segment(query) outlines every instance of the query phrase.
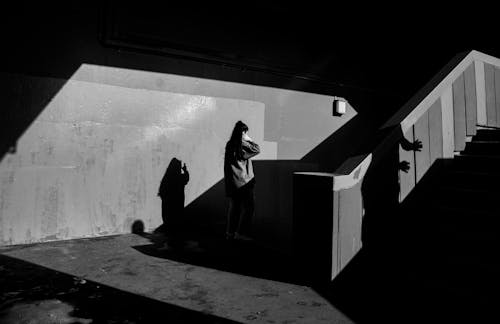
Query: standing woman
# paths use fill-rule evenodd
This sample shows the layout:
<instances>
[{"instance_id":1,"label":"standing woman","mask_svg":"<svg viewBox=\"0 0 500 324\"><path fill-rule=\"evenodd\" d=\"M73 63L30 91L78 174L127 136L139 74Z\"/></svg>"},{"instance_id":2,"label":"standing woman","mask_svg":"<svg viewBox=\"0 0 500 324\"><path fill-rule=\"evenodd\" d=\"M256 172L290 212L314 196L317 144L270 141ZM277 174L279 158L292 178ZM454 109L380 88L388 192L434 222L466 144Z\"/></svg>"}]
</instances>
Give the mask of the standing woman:
<instances>
[{"instance_id":1,"label":"standing woman","mask_svg":"<svg viewBox=\"0 0 500 324\"><path fill-rule=\"evenodd\" d=\"M251 221L254 211L254 189L255 181L252 163L250 158L260 153L260 148L248 135L248 126L239 120L235 125L230 140L226 143L224 166L224 174L226 194L230 199L227 222L226 235L226 239L241 239L245 240L249 239L248 234Z\"/></svg>"}]
</instances>

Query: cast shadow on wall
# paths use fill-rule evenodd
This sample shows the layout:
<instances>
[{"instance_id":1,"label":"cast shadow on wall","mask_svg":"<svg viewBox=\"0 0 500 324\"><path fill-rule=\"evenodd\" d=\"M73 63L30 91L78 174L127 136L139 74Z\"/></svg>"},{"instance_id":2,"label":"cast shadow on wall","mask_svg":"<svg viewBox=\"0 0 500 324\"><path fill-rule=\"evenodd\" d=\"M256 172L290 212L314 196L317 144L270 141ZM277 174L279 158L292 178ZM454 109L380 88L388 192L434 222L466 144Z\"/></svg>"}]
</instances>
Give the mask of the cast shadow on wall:
<instances>
[{"instance_id":1,"label":"cast shadow on wall","mask_svg":"<svg viewBox=\"0 0 500 324\"><path fill-rule=\"evenodd\" d=\"M36 78L32 78L27 81L23 79L20 75L12 74L0 74L0 86L2 89L2 106L5 107L5 111L2 115L2 127L0 127L0 162L9 154L15 154L17 150L17 142L23 134L44 110L63 87L68 80L56 79L52 79L48 82L41 82Z\"/></svg>"},{"instance_id":2,"label":"cast shadow on wall","mask_svg":"<svg viewBox=\"0 0 500 324\"><path fill-rule=\"evenodd\" d=\"M170 162L161 181L158 191L158 195L162 202L161 208L162 212L162 225L154 231L157 232L162 232L171 236L175 235L182 232L182 225L184 213L185 195L185 187L189 181L189 173L186 164L174 157Z\"/></svg>"},{"instance_id":3,"label":"cast shadow on wall","mask_svg":"<svg viewBox=\"0 0 500 324\"><path fill-rule=\"evenodd\" d=\"M415 314L410 323L426 322L430 313L436 319L439 312L445 312L444 318L449 319L452 313L446 312L450 299L442 295L440 284L435 275L441 271L438 264L446 259L433 260L426 251L436 250L435 239L432 235L437 231L434 227L438 226L438 221L432 219L432 201L428 201L429 195L438 184L446 169L443 167L449 163L449 159L439 159L434 162L415 188L397 208L398 214L382 211L380 215L376 214L376 208L372 208L371 213L365 215L363 231L363 247L337 276L334 281L326 285L313 287L317 292L350 318L357 323L372 323L374 318L382 318L389 323L396 323L409 314ZM438 312L432 312L432 303L436 303ZM450 309L456 309L456 299L452 299L452 305ZM430 281L434 287L440 287L436 290L428 288ZM418 309L427 310L419 314ZM428 271L422 273L422 266ZM378 215L381 219L377 225ZM460 296L462 301L468 299ZM373 199L378 197L373 195Z\"/></svg>"},{"instance_id":4,"label":"cast shadow on wall","mask_svg":"<svg viewBox=\"0 0 500 324\"><path fill-rule=\"evenodd\" d=\"M190 264L263 278L286 280L281 274L284 259L280 255L248 242L227 242L224 238L226 222L227 197L225 196L224 181L220 181L185 207L185 187L189 181L189 173L186 165L174 157L170 162L163 177L158 190L158 195L162 201L162 224L151 233L144 232L144 224L140 221L136 221L132 226L132 232L150 240L152 244L133 247L144 254ZM254 262L257 258L260 262Z\"/></svg>"},{"instance_id":5,"label":"cast shadow on wall","mask_svg":"<svg viewBox=\"0 0 500 324\"><path fill-rule=\"evenodd\" d=\"M363 179L361 191L365 213L362 220L361 237L363 247L344 268L331 283L319 284L313 286L317 292L357 323L371 323L375 317L380 316L387 310L384 305L390 304L392 309L391 314L397 318L402 310L412 306L405 297L411 292L406 278L409 259L413 254L409 252L411 244L420 246L422 231L417 234L417 227L423 229L425 221L421 215L410 215L407 211L408 202L413 198L418 187L407 196L403 203L400 203L400 178L402 173L415 176L414 164L401 159L400 150L417 152L428 149L417 138L413 143L407 140L397 128L397 133L386 147L376 150L370 145L365 146L358 153L373 152L372 161ZM437 160L420 182L419 186L440 171L440 164ZM390 130L380 131L373 143L376 143L380 137L385 137ZM393 296L390 300L380 297L382 291L384 296Z\"/></svg>"},{"instance_id":6,"label":"cast shadow on wall","mask_svg":"<svg viewBox=\"0 0 500 324\"><path fill-rule=\"evenodd\" d=\"M146 234L153 244L144 246L135 246L138 250L149 255L159 256L184 262L261 277L286 281L295 281L303 279L291 270L297 268L292 265L293 253L293 173L298 171L333 172L344 160L358 149L365 137L359 134L359 128L367 132L375 128L372 114L363 113L356 116L299 160L254 160L256 179L255 195L256 201L256 210L252 226L252 235L256 241L229 245L224 239L228 201L225 195L223 178L181 210L179 202L184 201L184 179L173 180L176 194L169 198L169 193L162 197L162 212L164 224L152 234ZM164 227L169 223L169 200L178 206L173 208L176 219L170 231ZM180 161L175 163L177 171L173 174L181 175ZM169 177L167 172L162 182L162 187Z\"/></svg>"},{"instance_id":7,"label":"cast shadow on wall","mask_svg":"<svg viewBox=\"0 0 500 324\"><path fill-rule=\"evenodd\" d=\"M408 161L401 159L400 153L400 148L405 151L420 152L422 149L422 142L417 139L413 142L408 141L403 135L398 126L398 131L396 136L396 142L384 149L378 150L373 150L372 161L363 179L361 191L365 213L363 217L362 228L362 237L363 246L367 248L372 248L378 251L383 251L390 247L394 239L394 234L387 233L387 229L397 227L400 203L401 185L400 176L401 172L415 176L414 166Z\"/></svg>"},{"instance_id":8,"label":"cast shadow on wall","mask_svg":"<svg viewBox=\"0 0 500 324\"><path fill-rule=\"evenodd\" d=\"M43 4L30 12L14 3L10 15L0 22L6 32L6 44L10 44L8 51L3 51L4 58L0 63L0 85L2 89L3 126L0 131L0 160L9 152L15 152L17 140L67 82L72 79L83 65L90 64L97 66L144 71L213 80L331 95L339 95L349 99L357 107L370 106L359 104L368 100L375 102L376 99L365 99L379 97L381 92L335 82L331 82L277 74L270 70L256 71L247 69L237 63L234 66L215 62L210 63L189 58L179 61L178 55L150 55L153 53L137 48L123 51L121 47L106 45L104 30L114 18L106 6L83 3L78 5L79 10L68 11L66 15L61 15L59 6ZM27 44L32 48L43 48L42 55L33 55L32 51L27 49ZM387 95L384 101L391 100L401 100L398 95ZM80 50L82 41L86 42L85 51ZM61 16L65 17L65 23L61 25ZM67 33L68 29L78 31L74 33ZM343 71L349 75L349 71Z\"/></svg>"},{"instance_id":9,"label":"cast shadow on wall","mask_svg":"<svg viewBox=\"0 0 500 324\"><path fill-rule=\"evenodd\" d=\"M294 171L307 167L311 170L316 166L309 164L301 164L296 161L254 161L254 168L258 176L255 188L256 202L256 211L252 226L252 236L256 239L250 242L242 241L226 241L225 234L228 199L225 195L224 181L222 179L175 215L183 215L172 224L168 203L170 198L166 198L166 223L151 233L145 233L143 223L139 221L134 223L132 231L150 240L152 244L134 246L135 249L147 255L205 267L267 279L298 283L298 278L293 272L294 267L289 254L285 250L291 240L291 219L282 216L291 213L292 201L287 197L292 195L291 180ZM183 189L184 180L180 179L178 189ZM181 194L179 192L176 201L180 200ZM170 177L166 177L167 182Z\"/></svg>"}]
</instances>

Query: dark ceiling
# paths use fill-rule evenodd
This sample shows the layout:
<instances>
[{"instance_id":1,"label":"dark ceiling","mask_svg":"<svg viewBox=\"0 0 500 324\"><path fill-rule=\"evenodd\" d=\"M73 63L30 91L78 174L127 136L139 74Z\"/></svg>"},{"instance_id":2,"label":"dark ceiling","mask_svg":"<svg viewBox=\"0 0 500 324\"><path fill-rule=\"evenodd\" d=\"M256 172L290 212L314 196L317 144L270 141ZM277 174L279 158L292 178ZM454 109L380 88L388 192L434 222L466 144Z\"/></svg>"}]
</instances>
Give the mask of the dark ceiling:
<instances>
[{"instance_id":1,"label":"dark ceiling","mask_svg":"<svg viewBox=\"0 0 500 324\"><path fill-rule=\"evenodd\" d=\"M236 2L164 3L146 6L135 3L112 2L107 9L108 25L115 32L107 35L112 39L121 41L122 45L136 46L223 62L233 63L249 68L259 68L284 72L292 75L339 84L405 95L419 87L459 52L475 49L494 55L500 54L493 36L496 32L495 21L486 10L480 14L463 7L438 7L434 4L427 6L421 2L418 7L407 4L402 6L375 4L371 5L312 1L295 3L254 1L236 6Z\"/></svg>"},{"instance_id":2,"label":"dark ceiling","mask_svg":"<svg viewBox=\"0 0 500 324\"><path fill-rule=\"evenodd\" d=\"M272 1L231 2L227 1L134 1L108 1L97 3L81 1L69 2L12 3L3 10L7 19L2 20L3 44L5 49L1 69L11 69L16 60L18 70L25 65L46 66L60 53L56 61L60 66L70 61L67 43L84 44L78 51L79 59L98 62L98 54L91 52L79 38L97 38L101 36L104 45L116 46L132 51L147 51L156 55L171 55L218 64L227 64L243 69L252 69L281 73L290 77L385 93L407 99L459 52L475 49L496 56L500 56L497 38L497 24L493 11L478 4L466 6L456 3L449 6L437 6L437 2L412 4L405 2L400 5L378 3L309 1L296 2ZM58 69L54 64L49 69Z\"/></svg>"}]
</instances>

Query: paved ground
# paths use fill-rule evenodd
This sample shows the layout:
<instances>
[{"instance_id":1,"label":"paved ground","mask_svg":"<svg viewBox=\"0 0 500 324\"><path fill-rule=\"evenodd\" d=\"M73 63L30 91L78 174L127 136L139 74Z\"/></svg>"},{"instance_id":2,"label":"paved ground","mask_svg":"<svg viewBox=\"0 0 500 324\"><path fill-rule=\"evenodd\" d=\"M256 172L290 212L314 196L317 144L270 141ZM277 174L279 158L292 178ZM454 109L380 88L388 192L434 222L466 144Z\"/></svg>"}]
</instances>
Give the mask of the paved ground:
<instances>
[{"instance_id":1,"label":"paved ground","mask_svg":"<svg viewBox=\"0 0 500 324\"><path fill-rule=\"evenodd\" d=\"M55 242L5 248L0 249L0 323L226 323L234 322L251 323L352 323L352 321L316 291L299 283L293 273L293 261L272 252L261 249L250 243L244 242L228 243L222 240L206 239L199 241L189 241L181 245L167 245L164 237L158 234L128 235Z\"/></svg>"},{"instance_id":2,"label":"paved ground","mask_svg":"<svg viewBox=\"0 0 500 324\"><path fill-rule=\"evenodd\" d=\"M382 323L495 323L497 298L492 292L498 291L498 283L485 275L480 277L481 269L457 269L442 255L441 260L429 258L421 246L427 236L419 235L413 239L413 251L410 244L390 244L380 248L363 248L331 284L311 287L298 278L294 270L300 260L294 260L246 242L229 243L219 238L208 237L179 244L168 244L162 234L126 235L0 248L0 324L97 323Z\"/></svg>"}]
</instances>

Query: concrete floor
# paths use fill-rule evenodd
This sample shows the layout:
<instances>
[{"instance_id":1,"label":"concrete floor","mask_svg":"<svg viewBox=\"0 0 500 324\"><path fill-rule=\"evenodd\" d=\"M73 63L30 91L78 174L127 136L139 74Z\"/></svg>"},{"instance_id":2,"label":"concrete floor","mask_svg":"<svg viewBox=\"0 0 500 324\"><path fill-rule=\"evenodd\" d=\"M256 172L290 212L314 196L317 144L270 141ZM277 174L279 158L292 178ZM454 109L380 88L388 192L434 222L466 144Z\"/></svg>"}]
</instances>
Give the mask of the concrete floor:
<instances>
[{"instance_id":1,"label":"concrete floor","mask_svg":"<svg viewBox=\"0 0 500 324\"><path fill-rule=\"evenodd\" d=\"M165 236L158 234L127 235L116 236L0 248L0 324L107 323L354 323L488 323L497 317L496 310L496 275L476 265L460 269L440 252L434 259L418 239L412 244L389 244L384 247L364 247L332 283L310 286L294 274L298 260L291 259L247 242L229 242L216 237L197 237L198 241L174 242L167 243Z\"/></svg>"},{"instance_id":2,"label":"concrete floor","mask_svg":"<svg viewBox=\"0 0 500 324\"><path fill-rule=\"evenodd\" d=\"M29 323L30 317L38 319L38 323L144 323L158 322L159 317L170 323L352 323L352 321L313 289L293 281L293 261L245 242L230 243L216 239L186 242L181 246L169 245L161 234L125 235L0 248L0 323Z\"/></svg>"}]
</instances>

